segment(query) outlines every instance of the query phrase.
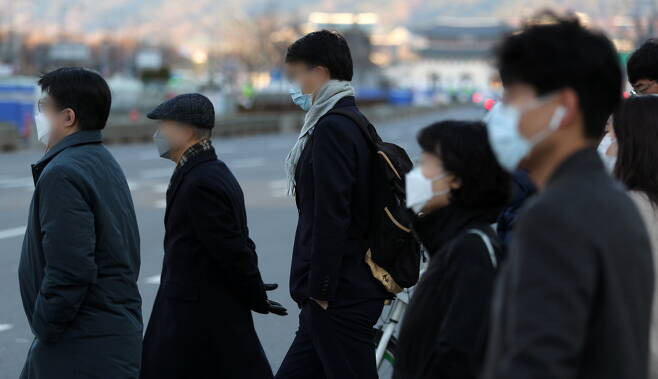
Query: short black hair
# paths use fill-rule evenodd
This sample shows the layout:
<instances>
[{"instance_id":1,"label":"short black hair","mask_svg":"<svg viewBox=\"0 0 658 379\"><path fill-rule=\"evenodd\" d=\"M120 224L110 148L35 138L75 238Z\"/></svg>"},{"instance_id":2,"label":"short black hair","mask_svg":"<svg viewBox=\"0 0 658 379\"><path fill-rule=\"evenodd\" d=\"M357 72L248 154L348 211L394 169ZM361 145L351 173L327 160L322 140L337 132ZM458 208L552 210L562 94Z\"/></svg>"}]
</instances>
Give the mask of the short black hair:
<instances>
[{"instance_id":1,"label":"short black hair","mask_svg":"<svg viewBox=\"0 0 658 379\"><path fill-rule=\"evenodd\" d=\"M105 127L111 109L111 92L107 83L98 73L81 67L63 67L42 75L38 83L43 91L53 99L56 107L60 110L70 108L74 110L80 130L99 130Z\"/></svg>"},{"instance_id":2,"label":"short black hair","mask_svg":"<svg viewBox=\"0 0 658 379\"><path fill-rule=\"evenodd\" d=\"M656 175L656 162L658 162L658 117L658 96L650 95L631 97L625 100L613 116L613 126L618 145L617 159L614 171L615 176L629 189L645 192L654 205L658 207L658 175Z\"/></svg>"},{"instance_id":3,"label":"short black hair","mask_svg":"<svg viewBox=\"0 0 658 379\"><path fill-rule=\"evenodd\" d=\"M442 160L444 169L449 173L457 177L461 182L461 187L451 190L451 203L465 209L474 209L486 212L493 223L507 203L510 195L511 186L510 175L499 164L489 144L486 127L482 121L458 121L451 120L435 123L425 128L420 131L417 138L419 145L424 152L436 155Z\"/></svg>"},{"instance_id":4,"label":"short black hair","mask_svg":"<svg viewBox=\"0 0 658 379\"><path fill-rule=\"evenodd\" d=\"M642 79L646 79L658 81L658 39L649 39L638 49L631 55L627 63L627 71L629 82L633 84Z\"/></svg>"},{"instance_id":5,"label":"short black hair","mask_svg":"<svg viewBox=\"0 0 658 379\"><path fill-rule=\"evenodd\" d=\"M322 66L328 69L331 79L347 81L351 81L353 76L353 63L351 53L347 42L343 36L336 31L322 30L309 33L296 41L288 47L285 59L285 63L295 63L300 62L305 63L311 66Z\"/></svg>"},{"instance_id":6,"label":"short black hair","mask_svg":"<svg viewBox=\"0 0 658 379\"><path fill-rule=\"evenodd\" d=\"M558 16L550 12L542 12L523 26L522 30L508 35L496 49L497 64L503 85L521 83L533 86L538 95L542 95L565 88L571 88L576 92L584 118L584 135L591 139L599 139L604 133L606 121L621 101L622 87L622 71L616 50L611 42L603 33L584 28L575 16Z\"/></svg>"}]
</instances>

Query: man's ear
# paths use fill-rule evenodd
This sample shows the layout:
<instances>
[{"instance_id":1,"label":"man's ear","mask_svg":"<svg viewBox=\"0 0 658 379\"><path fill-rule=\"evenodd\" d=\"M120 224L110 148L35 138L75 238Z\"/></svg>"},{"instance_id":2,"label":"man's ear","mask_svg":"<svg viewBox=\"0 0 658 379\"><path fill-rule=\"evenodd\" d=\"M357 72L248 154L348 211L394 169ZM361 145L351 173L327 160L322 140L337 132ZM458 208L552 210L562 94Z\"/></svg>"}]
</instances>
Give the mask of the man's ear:
<instances>
[{"instance_id":1,"label":"man's ear","mask_svg":"<svg viewBox=\"0 0 658 379\"><path fill-rule=\"evenodd\" d=\"M561 102L566 111L561 123L560 127L564 127L568 125L573 125L575 121L581 118L581 110L578 96L575 90L571 88L566 88L562 93L560 97Z\"/></svg>"},{"instance_id":2,"label":"man's ear","mask_svg":"<svg viewBox=\"0 0 658 379\"><path fill-rule=\"evenodd\" d=\"M76 126L77 122L77 118L74 110L70 108L67 108L63 110L64 116L65 127L70 128Z\"/></svg>"}]
</instances>

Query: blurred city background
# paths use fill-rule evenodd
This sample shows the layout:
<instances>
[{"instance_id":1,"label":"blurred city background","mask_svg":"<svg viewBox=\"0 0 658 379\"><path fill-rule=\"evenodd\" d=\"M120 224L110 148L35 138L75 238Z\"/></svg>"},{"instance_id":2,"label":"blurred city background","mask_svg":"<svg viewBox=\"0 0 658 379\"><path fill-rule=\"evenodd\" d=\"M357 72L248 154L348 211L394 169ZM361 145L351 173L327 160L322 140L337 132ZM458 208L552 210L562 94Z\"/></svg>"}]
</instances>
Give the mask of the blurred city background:
<instances>
[{"instance_id":1,"label":"blurred city background","mask_svg":"<svg viewBox=\"0 0 658 379\"><path fill-rule=\"evenodd\" d=\"M288 295L288 275L297 211L285 192L284 158L295 140L304 114L292 104L282 69L286 46L309 31L326 28L342 32L350 45L355 65L354 84L359 105L376 126L384 139L403 145L413 156L419 153L414 139L418 129L445 118L478 119L501 98L500 85L491 62L491 50L502 35L515 29L525 17L547 7L558 11L573 10L586 23L604 30L616 42L620 65L641 42L656 33L658 6L657 0L357 0L280 1L261 0L0 0L0 379L17 378L32 340L20 300L17 272L21 244L34 185L29 166L44 152L37 144L33 124L39 74L61 66L85 66L99 71L107 80L113 92L113 110L103 136L128 177L140 228L142 263L140 282L145 324L150 314L162 264L164 196L174 164L159 158L151 140L154 128L144 115L161 101L183 92L201 92L213 100L217 114L215 146L221 159L233 170L245 193L251 235L256 243L264 279L282 285L271 297L287 306L291 314L285 318L255 315L257 329L274 370L278 368L297 327L297 308Z\"/></svg>"},{"instance_id":2,"label":"blurred city background","mask_svg":"<svg viewBox=\"0 0 658 379\"><path fill-rule=\"evenodd\" d=\"M163 100L183 92L200 91L212 99L222 122L219 134L245 134L296 128L300 117L279 117L295 111L287 95L288 84L282 74L282 58L288 45L306 32L323 28L338 30L344 34L351 47L355 65L354 82L361 105L388 105L400 107L425 107L443 104L474 102L489 108L495 100L499 87L489 60L491 49L500 36L517 26L523 18L543 7L575 11L587 23L605 30L616 43L622 63L639 42L654 34L656 26L656 0L581 0L577 1L499 0L374 0L362 1L326 0L309 3L301 0L253 0L249 1L105 0L1 0L0 5L0 114L2 150L28 147L33 141L33 116L36 78L40 73L65 65L83 66L95 69L107 78L113 92L113 110L106 136L109 143L147 137L132 130L143 121L145 112Z\"/></svg>"}]
</instances>

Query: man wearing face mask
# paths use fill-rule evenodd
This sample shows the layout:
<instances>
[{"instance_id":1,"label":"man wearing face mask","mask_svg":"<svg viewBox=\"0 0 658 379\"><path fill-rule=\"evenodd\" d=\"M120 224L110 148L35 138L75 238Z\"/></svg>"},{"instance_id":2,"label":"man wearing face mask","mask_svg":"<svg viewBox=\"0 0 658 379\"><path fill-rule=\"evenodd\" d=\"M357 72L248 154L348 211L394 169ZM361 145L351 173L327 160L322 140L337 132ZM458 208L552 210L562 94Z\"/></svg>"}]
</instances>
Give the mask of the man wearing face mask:
<instances>
[{"instance_id":1,"label":"man wearing face mask","mask_svg":"<svg viewBox=\"0 0 658 379\"><path fill-rule=\"evenodd\" d=\"M263 284L258 267L254 242L249 237L243 194L237 181L227 166L218 159L210 139L215 122L213 104L201 94L183 94L165 102L148 114L149 119L159 120L158 129L154 137L159 155L176 163L166 196L164 258L160 284L144 339L141 379L215 378L254 379L272 378L272 372L254 328L251 311L285 315L287 310L278 303L267 299L266 291L276 289L276 284Z\"/></svg>"},{"instance_id":2,"label":"man wearing face mask","mask_svg":"<svg viewBox=\"0 0 658 379\"><path fill-rule=\"evenodd\" d=\"M110 89L102 77L96 73L82 68L62 68L41 76L39 83L43 95L38 104L36 119L37 137L47 147L44 156L32 166L35 187L18 270L21 296L30 327L34 336L20 379L53 379L83 377L138 378L142 340L141 299L137 284L140 266L139 233L130 192L122 169L102 144L101 130L105 127L111 104Z\"/></svg>"},{"instance_id":3,"label":"man wearing face mask","mask_svg":"<svg viewBox=\"0 0 658 379\"><path fill-rule=\"evenodd\" d=\"M365 137L355 122L344 116L333 114L325 115L333 109L347 110L362 117L356 106L351 80L353 72L350 50L344 38L337 33L324 30L306 35L291 45L287 50L286 65L288 76L295 84L290 92L294 102L307 112L301 132L286 161L286 167L290 192L295 198L299 213L299 219L294 243L290 279L291 295L301 309L299 327L293 342L276 376L280 379L309 378L371 379L377 377L372 329L380 314L388 294L385 288L373 276L365 260L367 248L370 217L370 199L374 190L370 180L375 158Z\"/></svg>"},{"instance_id":4,"label":"man wearing face mask","mask_svg":"<svg viewBox=\"0 0 658 379\"><path fill-rule=\"evenodd\" d=\"M613 44L602 33L586 29L574 18L561 18L551 14L541 14L538 23L530 23L520 31L505 38L497 51L497 63L505 91L503 102L492 111L487 120L491 145L501 165L510 171L518 167L525 168L540 191L533 201L526 205L517 225L506 263L503 267L492 307L493 312L491 336L484 379L579 378L615 379L624 378L647 378L648 360L648 340L654 278L650 243L640 215L622 187L608 175L596 149L609 116L620 103L622 76Z\"/></svg>"}]
</instances>

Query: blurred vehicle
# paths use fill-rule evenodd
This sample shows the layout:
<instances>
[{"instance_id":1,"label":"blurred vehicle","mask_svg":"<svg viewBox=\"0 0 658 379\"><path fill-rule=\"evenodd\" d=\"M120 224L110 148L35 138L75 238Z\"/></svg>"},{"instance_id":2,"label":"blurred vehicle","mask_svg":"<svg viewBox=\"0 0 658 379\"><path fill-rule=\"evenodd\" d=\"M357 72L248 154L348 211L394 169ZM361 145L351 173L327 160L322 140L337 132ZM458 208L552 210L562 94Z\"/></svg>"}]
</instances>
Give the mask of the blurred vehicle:
<instances>
[{"instance_id":1,"label":"blurred vehicle","mask_svg":"<svg viewBox=\"0 0 658 379\"><path fill-rule=\"evenodd\" d=\"M491 110L496 103L502 100L502 94L498 91L491 90L487 88L486 90L478 91L474 92L471 97L471 102L475 104L481 105L487 111Z\"/></svg>"}]
</instances>

